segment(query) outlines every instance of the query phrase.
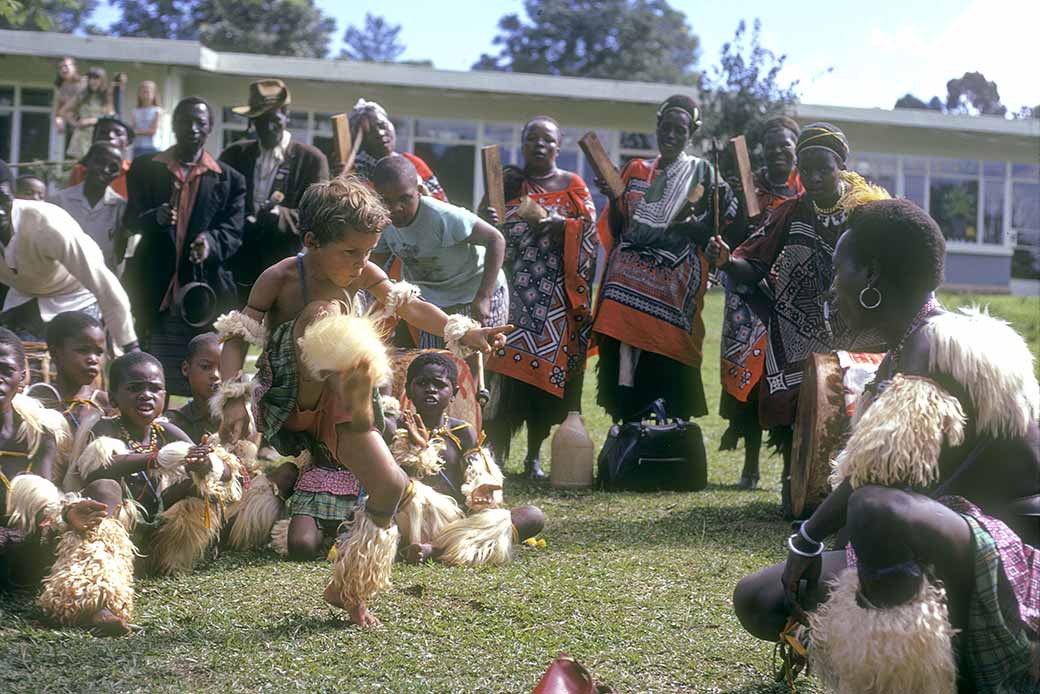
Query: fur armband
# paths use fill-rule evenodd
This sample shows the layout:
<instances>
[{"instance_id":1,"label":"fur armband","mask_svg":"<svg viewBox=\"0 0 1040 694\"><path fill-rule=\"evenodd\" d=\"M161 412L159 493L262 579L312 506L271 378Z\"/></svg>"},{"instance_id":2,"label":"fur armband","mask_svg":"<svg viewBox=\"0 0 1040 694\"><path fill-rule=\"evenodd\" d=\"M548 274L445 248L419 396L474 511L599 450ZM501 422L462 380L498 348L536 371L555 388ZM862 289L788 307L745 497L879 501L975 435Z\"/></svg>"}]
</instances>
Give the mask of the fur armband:
<instances>
[{"instance_id":1,"label":"fur armband","mask_svg":"<svg viewBox=\"0 0 1040 694\"><path fill-rule=\"evenodd\" d=\"M392 374L388 351L373 321L366 317L338 314L332 314L320 318L307 326L302 337L298 339L299 354L307 370L316 378L322 378L322 374L333 373L355 374L359 372L366 375L375 387L389 382Z\"/></svg>"},{"instance_id":2,"label":"fur armband","mask_svg":"<svg viewBox=\"0 0 1040 694\"><path fill-rule=\"evenodd\" d=\"M266 342L266 333L261 323L240 311L233 310L219 316L214 322L214 328L222 343L232 338L238 337L250 344L256 345L263 349Z\"/></svg>"},{"instance_id":3,"label":"fur armband","mask_svg":"<svg viewBox=\"0 0 1040 694\"><path fill-rule=\"evenodd\" d=\"M222 420L223 408L227 403L238 399L246 399L247 411L251 411L250 407L255 397L255 393L259 384L254 380L247 380L241 371L236 377L222 382L217 393L210 397L209 402L210 415L215 419Z\"/></svg>"},{"instance_id":4,"label":"fur armband","mask_svg":"<svg viewBox=\"0 0 1040 694\"><path fill-rule=\"evenodd\" d=\"M421 290L417 286L403 281L393 282L383 305L382 311L378 314L378 318L383 319L395 317L403 306L414 301L421 301Z\"/></svg>"},{"instance_id":5,"label":"fur armband","mask_svg":"<svg viewBox=\"0 0 1040 694\"><path fill-rule=\"evenodd\" d=\"M440 456L445 449L445 444L442 439L435 437L425 446L418 445L413 441L409 431L405 427L396 431L390 447L391 454L398 465L402 467L409 475L419 479L438 473L444 467L444 462Z\"/></svg>"},{"instance_id":6,"label":"fur armband","mask_svg":"<svg viewBox=\"0 0 1040 694\"><path fill-rule=\"evenodd\" d=\"M470 330L482 327L479 323L473 319L460 314L454 314L449 316L444 329L444 336L446 347L454 354L463 359L473 354L474 350L461 344L462 339Z\"/></svg>"},{"instance_id":7,"label":"fur armband","mask_svg":"<svg viewBox=\"0 0 1040 694\"><path fill-rule=\"evenodd\" d=\"M955 446L963 442L965 415L959 401L930 379L897 374L883 391L858 420L846 446L834 461L830 481L834 488L847 478L854 489L869 484L926 487L939 478L939 456L944 440Z\"/></svg>"},{"instance_id":8,"label":"fur armband","mask_svg":"<svg viewBox=\"0 0 1040 694\"><path fill-rule=\"evenodd\" d=\"M62 486L66 491L79 491L84 487L89 476L97 470L109 467L112 463L114 456L129 454L129 449L124 442L116 438L103 436L95 439L88 445L69 468Z\"/></svg>"},{"instance_id":9,"label":"fur armband","mask_svg":"<svg viewBox=\"0 0 1040 694\"><path fill-rule=\"evenodd\" d=\"M499 508L503 501L503 494L501 489L504 479L503 473L494 460L490 452L485 448L476 448L466 454L465 459L467 465L461 490L466 499L467 507L472 511L476 511ZM493 491L491 503L475 501L474 494L482 485L497 485L500 489Z\"/></svg>"},{"instance_id":10,"label":"fur armband","mask_svg":"<svg viewBox=\"0 0 1040 694\"><path fill-rule=\"evenodd\" d=\"M11 481L7 497L8 526L22 530L27 535L31 535L39 528L47 526L59 526L62 522L61 513L65 505L63 495L51 481L34 474L20 474Z\"/></svg>"}]
</instances>

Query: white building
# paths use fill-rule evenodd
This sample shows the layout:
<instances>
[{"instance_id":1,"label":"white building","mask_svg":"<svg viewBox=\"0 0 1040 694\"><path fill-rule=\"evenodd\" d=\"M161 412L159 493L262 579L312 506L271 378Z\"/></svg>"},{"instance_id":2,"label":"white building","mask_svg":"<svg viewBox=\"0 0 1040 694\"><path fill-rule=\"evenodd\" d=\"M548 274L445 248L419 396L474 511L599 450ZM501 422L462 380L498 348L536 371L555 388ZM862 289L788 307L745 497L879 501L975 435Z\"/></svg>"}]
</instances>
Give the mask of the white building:
<instances>
[{"instance_id":1,"label":"white building","mask_svg":"<svg viewBox=\"0 0 1040 694\"><path fill-rule=\"evenodd\" d=\"M146 79L157 82L167 118L172 107L183 96L199 95L211 103L218 118L208 144L213 153L242 135L247 123L229 109L246 101L248 82L261 77L284 78L292 92L291 128L296 138L331 151L330 115L349 109L359 97L380 102L392 115L398 129L398 149L419 153L439 177L453 202L471 207L482 195L479 148L488 144L502 144L504 161L517 162L520 125L531 117L543 113L555 117L565 128L565 142L559 165L592 178L575 141L585 131L595 129L615 160L654 155L654 112L666 96L689 88L656 84L488 72L458 72L395 64L374 64L216 52L190 41L76 36L35 32L0 31L0 158L14 163L60 158L63 140L50 126L56 58L67 54L78 59L82 73L93 64L130 75L125 112L132 108L137 83ZM948 238L947 282L951 287L1040 294L1040 121L944 115L927 111L846 108L805 104L795 114L802 123L823 119L844 128L853 146L850 166L898 195L915 200L938 220Z\"/></svg>"}]
</instances>

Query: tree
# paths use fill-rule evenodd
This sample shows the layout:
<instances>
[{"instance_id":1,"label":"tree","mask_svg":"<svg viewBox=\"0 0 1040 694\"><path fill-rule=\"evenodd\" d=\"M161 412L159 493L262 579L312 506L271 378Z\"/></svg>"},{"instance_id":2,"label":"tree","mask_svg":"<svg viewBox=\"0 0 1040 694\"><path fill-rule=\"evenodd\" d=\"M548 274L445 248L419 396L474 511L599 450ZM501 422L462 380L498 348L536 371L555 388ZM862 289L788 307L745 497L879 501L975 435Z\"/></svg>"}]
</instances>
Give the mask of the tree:
<instances>
[{"instance_id":1,"label":"tree","mask_svg":"<svg viewBox=\"0 0 1040 694\"><path fill-rule=\"evenodd\" d=\"M178 39L198 39L198 34L191 18L191 2L187 0L115 0L112 4L120 10L120 18L113 22L109 28L109 32L117 36L127 36Z\"/></svg>"},{"instance_id":2,"label":"tree","mask_svg":"<svg viewBox=\"0 0 1040 694\"><path fill-rule=\"evenodd\" d=\"M997 84L986 80L983 74L978 72L967 72L960 78L956 78L947 82L947 91L946 108L948 112L955 113L1004 116L1007 112L1007 107L1001 104Z\"/></svg>"},{"instance_id":3,"label":"tree","mask_svg":"<svg viewBox=\"0 0 1040 694\"><path fill-rule=\"evenodd\" d=\"M347 28L342 39L347 46L342 49L339 58L367 62L394 62L405 50L405 46L398 40L402 25L392 25L381 16L366 13L363 29L352 25Z\"/></svg>"},{"instance_id":4,"label":"tree","mask_svg":"<svg viewBox=\"0 0 1040 694\"><path fill-rule=\"evenodd\" d=\"M327 16L310 0L199 0L193 3L188 0L116 0L122 15L109 30L116 35L200 40L206 46L215 50L315 58L327 56L331 37L335 30L335 20Z\"/></svg>"},{"instance_id":5,"label":"tree","mask_svg":"<svg viewBox=\"0 0 1040 694\"><path fill-rule=\"evenodd\" d=\"M749 38L744 20L739 22L732 41L725 43L721 49L719 62L705 78L702 93L704 107L702 134L723 139L745 133L750 143L757 145L761 139L761 130L767 120L775 116L790 112L798 100L795 89L798 82L791 82L785 86L780 82L779 75L786 60L786 55L778 55L760 45L761 21L755 19ZM760 152L752 151L756 160L760 158Z\"/></svg>"},{"instance_id":6,"label":"tree","mask_svg":"<svg viewBox=\"0 0 1040 694\"><path fill-rule=\"evenodd\" d=\"M517 14L508 14L499 19L499 32L492 43L502 48L497 56L485 54L472 67L476 70L493 70L682 84L696 84L699 79L693 70L699 58L699 39L692 33L683 13L672 8L666 0L524 0L526 21Z\"/></svg>"},{"instance_id":7,"label":"tree","mask_svg":"<svg viewBox=\"0 0 1040 694\"><path fill-rule=\"evenodd\" d=\"M928 110L943 112L943 104L938 97L933 96L930 101L926 103L911 93L908 93L896 101L894 108Z\"/></svg>"},{"instance_id":8,"label":"tree","mask_svg":"<svg viewBox=\"0 0 1040 694\"><path fill-rule=\"evenodd\" d=\"M87 22L99 4L97 0L0 0L0 29L15 29L49 31L68 33L92 30L92 26Z\"/></svg>"}]
</instances>

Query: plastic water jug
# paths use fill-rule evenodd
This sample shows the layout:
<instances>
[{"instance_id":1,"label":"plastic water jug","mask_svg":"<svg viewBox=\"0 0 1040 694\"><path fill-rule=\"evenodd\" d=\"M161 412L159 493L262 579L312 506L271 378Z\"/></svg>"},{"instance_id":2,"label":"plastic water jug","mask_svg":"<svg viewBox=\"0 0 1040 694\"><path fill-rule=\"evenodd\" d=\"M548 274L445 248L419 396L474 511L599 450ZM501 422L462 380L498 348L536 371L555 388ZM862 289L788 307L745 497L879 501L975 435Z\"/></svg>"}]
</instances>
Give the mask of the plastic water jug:
<instances>
[{"instance_id":1,"label":"plastic water jug","mask_svg":"<svg viewBox=\"0 0 1040 694\"><path fill-rule=\"evenodd\" d=\"M593 483L594 467L594 445L585 428L582 416L578 411L572 411L558 428L551 441L551 462L550 479L553 487L564 488L572 488L591 487Z\"/></svg>"}]
</instances>

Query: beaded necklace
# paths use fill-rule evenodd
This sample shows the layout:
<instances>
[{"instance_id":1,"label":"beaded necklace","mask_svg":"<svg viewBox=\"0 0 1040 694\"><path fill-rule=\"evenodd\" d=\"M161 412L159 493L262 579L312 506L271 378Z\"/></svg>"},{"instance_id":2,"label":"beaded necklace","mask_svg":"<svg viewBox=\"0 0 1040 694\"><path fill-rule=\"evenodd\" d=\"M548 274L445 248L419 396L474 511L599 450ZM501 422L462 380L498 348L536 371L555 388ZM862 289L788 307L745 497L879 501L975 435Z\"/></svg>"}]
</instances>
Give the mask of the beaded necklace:
<instances>
[{"instance_id":1,"label":"beaded necklace","mask_svg":"<svg viewBox=\"0 0 1040 694\"><path fill-rule=\"evenodd\" d=\"M889 352L891 359L891 368L895 369L900 360L903 347L910 336L925 323L929 315L942 306L934 294L931 294L928 299L917 312L897 343Z\"/></svg>"}]
</instances>

